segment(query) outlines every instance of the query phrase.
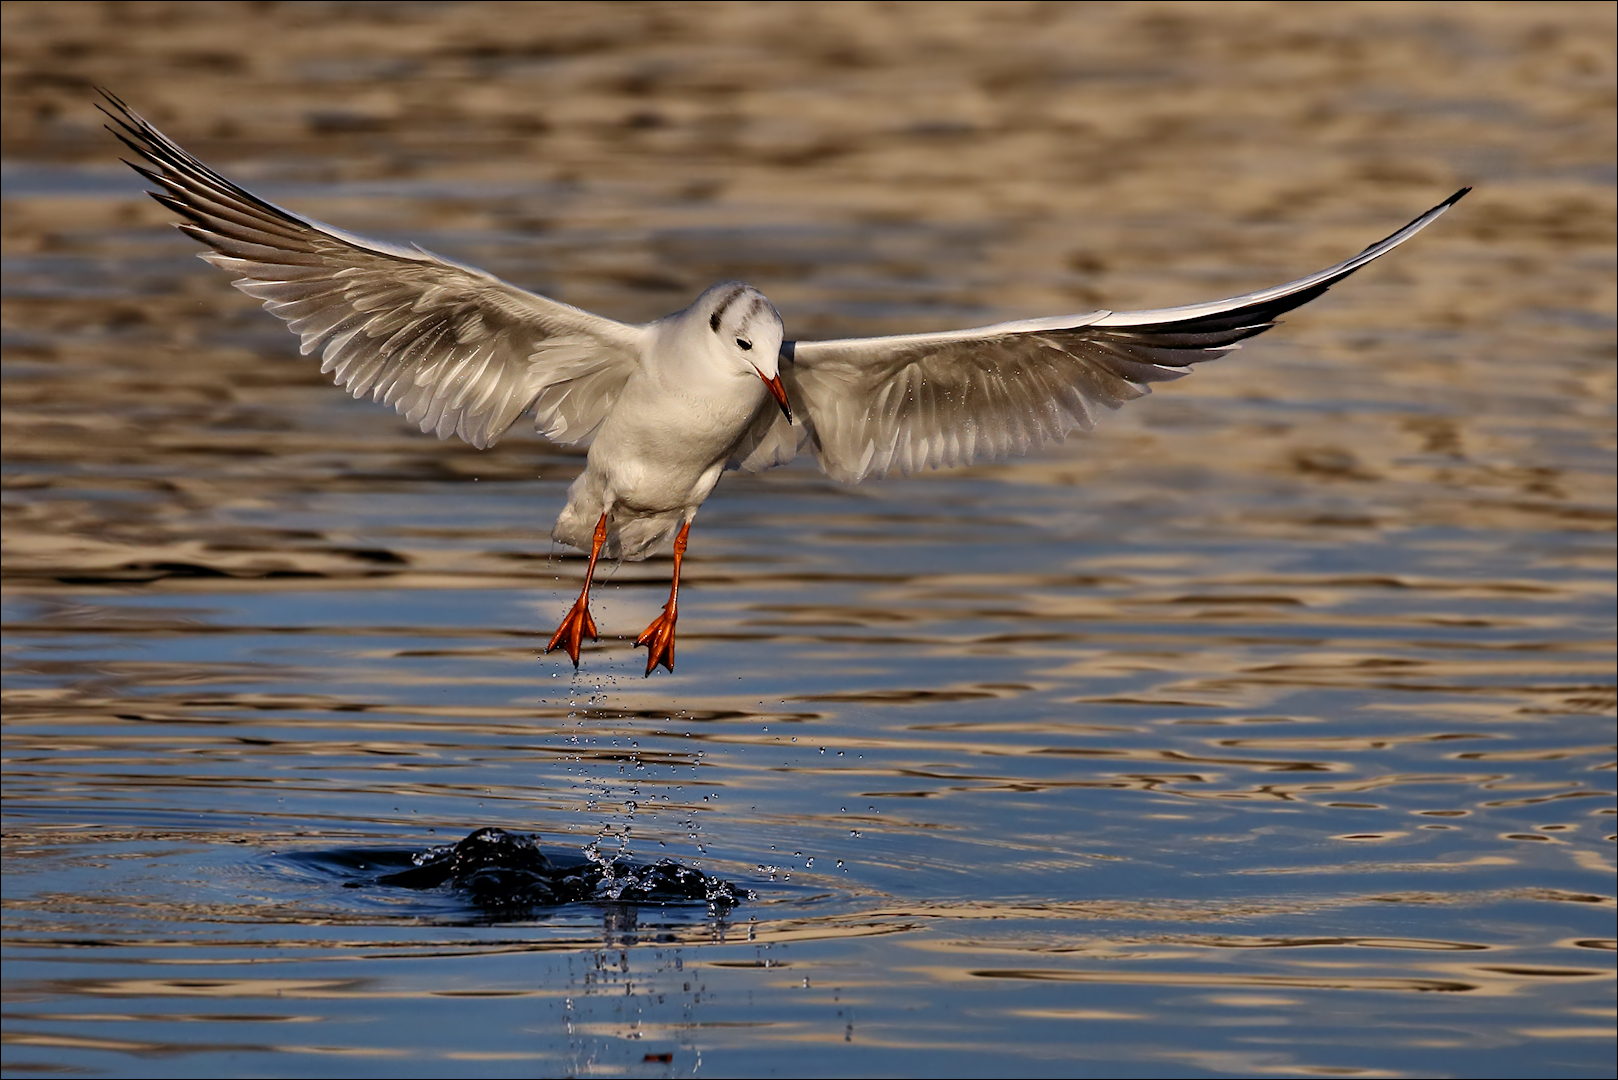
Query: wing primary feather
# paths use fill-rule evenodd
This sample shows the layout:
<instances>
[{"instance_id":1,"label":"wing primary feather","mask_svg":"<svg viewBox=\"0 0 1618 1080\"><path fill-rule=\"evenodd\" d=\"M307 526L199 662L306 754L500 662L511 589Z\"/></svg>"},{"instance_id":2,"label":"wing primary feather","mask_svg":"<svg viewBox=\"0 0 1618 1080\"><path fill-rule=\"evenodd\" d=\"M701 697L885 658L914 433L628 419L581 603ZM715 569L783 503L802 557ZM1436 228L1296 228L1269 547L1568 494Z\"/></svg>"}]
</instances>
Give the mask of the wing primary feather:
<instances>
[{"instance_id":1,"label":"wing primary feather","mask_svg":"<svg viewBox=\"0 0 1618 1080\"><path fill-rule=\"evenodd\" d=\"M1105 311L996 324L963 331L782 344L780 371L791 400L802 403L803 424L822 467L836 478L854 480L886 472L1005 457L1094 424L1097 406L1114 408L1150 392L1150 384L1181 378L1196 364L1216 359L1270 328L1281 315L1315 299L1335 284L1421 231L1468 192L1464 188L1392 234L1333 267L1274 288L1214 302L1138 312Z\"/></svg>"},{"instance_id":2,"label":"wing primary feather","mask_svg":"<svg viewBox=\"0 0 1618 1080\"><path fill-rule=\"evenodd\" d=\"M128 163L152 188L150 195L177 218L177 227L205 246L201 257L236 277L233 284L289 324L305 354L320 353L322 368L357 397L367 394L444 436L453 431L479 447L489 445L535 402L562 364L583 389L564 404L576 421L557 425L557 416L535 412L538 427L594 431L639 363L647 329L628 326L516 288L483 271L425 251L364 238L283 209L237 185L183 149L109 92L103 90L108 129L136 158ZM549 345L559 339L569 344L551 364Z\"/></svg>"}]
</instances>

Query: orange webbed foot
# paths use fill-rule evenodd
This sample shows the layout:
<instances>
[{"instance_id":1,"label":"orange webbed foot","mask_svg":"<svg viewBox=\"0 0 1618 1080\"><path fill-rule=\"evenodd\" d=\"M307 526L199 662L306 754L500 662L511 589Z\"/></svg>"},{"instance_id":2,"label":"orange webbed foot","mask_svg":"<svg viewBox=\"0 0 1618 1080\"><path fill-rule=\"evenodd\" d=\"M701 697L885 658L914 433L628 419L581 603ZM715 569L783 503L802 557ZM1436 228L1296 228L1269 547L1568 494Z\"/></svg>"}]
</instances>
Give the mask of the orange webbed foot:
<instances>
[{"instance_id":1,"label":"orange webbed foot","mask_svg":"<svg viewBox=\"0 0 1618 1080\"><path fill-rule=\"evenodd\" d=\"M545 648L547 654L559 648L565 648L576 669L579 665L580 648L583 636L587 634L592 641L599 640L597 628L589 612L587 599L581 596L574 604L567 614Z\"/></svg>"},{"instance_id":2,"label":"orange webbed foot","mask_svg":"<svg viewBox=\"0 0 1618 1080\"><path fill-rule=\"evenodd\" d=\"M646 646L649 650L645 675L649 677L660 662L671 674L674 669L675 634L677 610L672 604L665 606L664 611L636 638L635 647Z\"/></svg>"}]
</instances>

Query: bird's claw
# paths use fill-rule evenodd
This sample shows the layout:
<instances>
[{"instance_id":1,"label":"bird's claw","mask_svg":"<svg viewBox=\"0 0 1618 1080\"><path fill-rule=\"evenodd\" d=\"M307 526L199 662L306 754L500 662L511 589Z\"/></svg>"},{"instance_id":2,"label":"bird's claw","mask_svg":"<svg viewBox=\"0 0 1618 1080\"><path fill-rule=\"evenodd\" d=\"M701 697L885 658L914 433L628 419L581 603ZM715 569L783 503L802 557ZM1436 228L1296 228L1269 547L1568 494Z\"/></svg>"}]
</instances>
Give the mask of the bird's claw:
<instances>
[{"instance_id":1,"label":"bird's claw","mask_svg":"<svg viewBox=\"0 0 1618 1080\"><path fill-rule=\"evenodd\" d=\"M559 648L565 648L576 669L579 665L580 648L583 636L587 634L592 641L599 640L597 628L589 612L587 600L581 596L565 616L544 650L547 654Z\"/></svg>"},{"instance_id":2,"label":"bird's claw","mask_svg":"<svg viewBox=\"0 0 1618 1080\"><path fill-rule=\"evenodd\" d=\"M645 675L649 677L660 662L671 674L674 670L675 630L677 611L672 606L666 605L663 611L635 640L635 647L646 646L649 650Z\"/></svg>"}]
</instances>

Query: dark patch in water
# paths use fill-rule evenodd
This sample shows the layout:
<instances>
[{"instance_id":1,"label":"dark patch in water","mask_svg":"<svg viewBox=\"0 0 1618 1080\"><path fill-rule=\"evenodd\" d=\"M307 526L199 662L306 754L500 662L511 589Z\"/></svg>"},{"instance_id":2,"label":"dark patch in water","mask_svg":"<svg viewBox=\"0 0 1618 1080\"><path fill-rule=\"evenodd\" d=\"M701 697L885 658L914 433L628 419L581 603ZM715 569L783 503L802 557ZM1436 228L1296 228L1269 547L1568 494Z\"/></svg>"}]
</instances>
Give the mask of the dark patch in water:
<instances>
[{"instance_id":1,"label":"dark patch in water","mask_svg":"<svg viewBox=\"0 0 1618 1080\"><path fill-rule=\"evenodd\" d=\"M364 874L363 879L347 881L346 888L388 887L421 890L447 888L461 894L479 908L497 911L578 903L597 903L674 905L700 902L725 911L751 896L751 892L667 858L648 865L600 854L594 844L577 853L541 851L534 835L509 833L497 828L479 829L458 843L414 853L391 850L355 850L321 853L314 858L350 874Z\"/></svg>"}]
</instances>

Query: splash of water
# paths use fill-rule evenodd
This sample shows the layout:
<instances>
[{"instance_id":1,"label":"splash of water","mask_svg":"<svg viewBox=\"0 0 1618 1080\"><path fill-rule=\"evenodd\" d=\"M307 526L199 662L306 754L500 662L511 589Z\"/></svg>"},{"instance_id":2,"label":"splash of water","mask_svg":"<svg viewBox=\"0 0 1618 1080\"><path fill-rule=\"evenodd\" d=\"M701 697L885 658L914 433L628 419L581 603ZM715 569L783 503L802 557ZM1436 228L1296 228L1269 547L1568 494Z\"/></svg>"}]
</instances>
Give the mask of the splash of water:
<instances>
[{"instance_id":1,"label":"splash of water","mask_svg":"<svg viewBox=\"0 0 1618 1080\"><path fill-rule=\"evenodd\" d=\"M431 848L412 857L413 867L377 878L375 884L421 890L448 887L462 893L481 908L504 909L587 902L662 904L704 902L715 908L729 908L752 896L751 892L665 857L652 864L637 864L622 854L603 854L598 840L582 848L583 862L557 863L542 852L534 835L509 833L497 828L478 829L457 844Z\"/></svg>"}]
</instances>

